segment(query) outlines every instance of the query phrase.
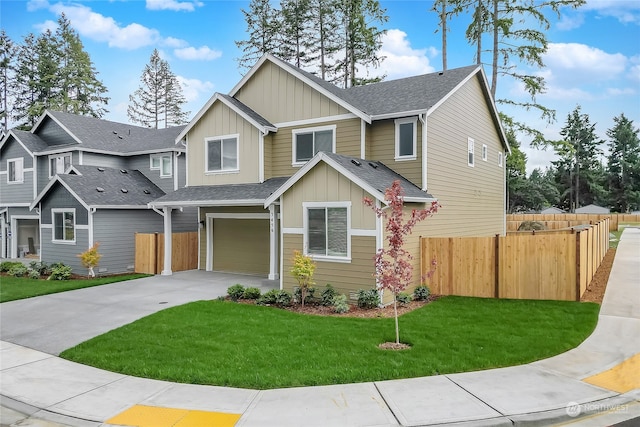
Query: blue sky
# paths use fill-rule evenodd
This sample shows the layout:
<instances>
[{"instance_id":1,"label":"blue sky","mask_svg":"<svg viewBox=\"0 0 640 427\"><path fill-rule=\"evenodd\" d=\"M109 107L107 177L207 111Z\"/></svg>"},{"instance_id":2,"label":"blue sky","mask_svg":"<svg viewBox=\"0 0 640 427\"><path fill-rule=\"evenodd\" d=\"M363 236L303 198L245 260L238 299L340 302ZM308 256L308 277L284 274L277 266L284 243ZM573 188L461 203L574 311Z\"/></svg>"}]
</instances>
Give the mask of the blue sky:
<instances>
[{"instance_id":1,"label":"blue sky","mask_svg":"<svg viewBox=\"0 0 640 427\"><path fill-rule=\"evenodd\" d=\"M106 119L127 123L128 96L138 88L140 75L154 48L159 49L183 85L188 102L185 108L193 116L215 92L227 93L241 78L236 59L241 55L233 41L245 38L246 27L241 10L248 8L249 0L112 0L108 1L2 0L0 4L0 24L15 42L31 32L38 33L46 28L53 28L60 13L64 12L78 32L103 82L109 90L110 100ZM550 15L551 28L545 32L550 45L544 60L546 68L536 71L518 63L521 72L543 74L547 82L547 93L538 97L537 102L556 110L557 122L548 125L534 111L514 110L505 111L531 126L543 131L548 138L560 139L559 132L566 122L567 115L579 104L583 113L588 114L600 137L606 140L606 130L614 126L613 118L623 113L640 128L640 0L589 0L582 8L563 10L560 18ZM389 18L381 52L386 58L379 72L391 79L437 71L442 68L441 35L437 32L437 16L431 11L432 1L406 0L381 0ZM475 49L467 44L463 34L469 19L462 17L453 23L448 38L448 68L473 64ZM553 152L529 149L527 138L522 136L521 141L528 158L528 170L546 166L553 157ZM513 80L501 79L497 97L528 101L521 88Z\"/></svg>"}]
</instances>

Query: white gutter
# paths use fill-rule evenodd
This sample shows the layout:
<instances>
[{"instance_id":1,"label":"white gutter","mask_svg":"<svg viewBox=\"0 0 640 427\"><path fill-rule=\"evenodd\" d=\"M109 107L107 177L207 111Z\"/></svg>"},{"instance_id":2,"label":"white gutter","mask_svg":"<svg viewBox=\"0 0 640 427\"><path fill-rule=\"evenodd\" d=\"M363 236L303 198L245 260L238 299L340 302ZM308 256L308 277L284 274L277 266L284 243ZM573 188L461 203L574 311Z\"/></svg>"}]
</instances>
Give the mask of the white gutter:
<instances>
[{"instance_id":1,"label":"white gutter","mask_svg":"<svg viewBox=\"0 0 640 427\"><path fill-rule=\"evenodd\" d=\"M426 192L428 187L427 184L427 129L427 112L419 115L418 117L422 125L421 135L422 137L422 171L422 190Z\"/></svg>"}]
</instances>

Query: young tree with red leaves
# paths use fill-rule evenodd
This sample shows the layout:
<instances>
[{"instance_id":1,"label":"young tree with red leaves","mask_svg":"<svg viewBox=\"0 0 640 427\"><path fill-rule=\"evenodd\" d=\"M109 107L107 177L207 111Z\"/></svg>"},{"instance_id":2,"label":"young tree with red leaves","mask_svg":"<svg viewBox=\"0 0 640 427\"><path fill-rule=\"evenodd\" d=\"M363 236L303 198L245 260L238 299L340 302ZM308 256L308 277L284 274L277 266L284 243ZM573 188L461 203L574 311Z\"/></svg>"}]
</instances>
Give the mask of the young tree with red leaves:
<instances>
[{"instance_id":1,"label":"young tree with red leaves","mask_svg":"<svg viewBox=\"0 0 640 427\"><path fill-rule=\"evenodd\" d=\"M413 256L404 247L405 240L417 223L436 213L440 205L435 201L426 209L413 209L410 215L406 218L403 214L405 192L401 186L400 181L396 180L385 192L385 200L389 205L383 208L377 207L372 199L364 198L364 204L372 208L376 214L378 218L383 218L386 223L385 227L386 233L385 239L387 243L386 247L379 248L375 256L376 278L378 289L386 289L393 293L396 337L396 344L400 346L397 306L397 295L408 287L411 283L413 267L411 263Z\"/></svg>"}]
</instances>

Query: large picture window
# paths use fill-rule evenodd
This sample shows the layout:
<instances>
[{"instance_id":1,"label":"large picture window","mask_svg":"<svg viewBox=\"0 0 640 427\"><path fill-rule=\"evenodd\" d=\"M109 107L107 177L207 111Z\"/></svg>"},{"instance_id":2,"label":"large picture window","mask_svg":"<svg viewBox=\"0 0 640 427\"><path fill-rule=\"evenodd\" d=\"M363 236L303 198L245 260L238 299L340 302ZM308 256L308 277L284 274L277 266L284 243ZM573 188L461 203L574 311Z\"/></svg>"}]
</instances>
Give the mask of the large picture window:
<instances>
[{"instance_id":1,"label":"large picture window","mask_svg":"<svg viewBox=\"0 0 640 427\"><path fill-rule=\"evenodd\" d=\"M75 210L52 210L53 224L53 241L64 242L75 242Z\"/></svg>"},{"instance_id":2,"label":"large picture window","mask_svg":"<svg viewBox=\"0 0 640 427\"><path fill-rule=\"evenodd\" d=\"M12 184L23 183L24 181L24 162L23 158L16 158L7 160L7 182Z\"/></svg>"},{"instance_id":3,"label":"large picture window","mask_svg":"<svg viewBox=\"0 0 640 427\"><path fill-rule=\"evenodd\" d=\"M329 126L327 127L293 130L293 163L299 165L309 160L320 151L329 152L335 152L335 126Z\"/></svg>"},{"instance_id":4,"label":"large picture window","mask_svg":"<svg viewBox=\"0 0 640 427\"><path fill-rule=\"evenodd\" d=\"M412 160L417 158L416 150L417 118L409 118L407 119L399 119L395 121L395 156L396 160Z\"/></svg>"},{"instance_id":5,"label":"large picture window","mask_svg":"<svg viewBox=\"0 0 640 427\"><path fill-rule=\"evenodd\" d=\"M57 174L61 174L65 172L72 163L72 157L70 153L59 155L49 157L49 177L53 177Z\"/></svg>"},{"instance_id":6,"label":"large picture window","mask_svg":"<svg viewBox=\"0 0 640 427\"><path fill-rule=\"evenodd\" d=\"M329 203L325 206L314 203L305 205L305 251L307 255L322 257L342 259L347 259L350 257L349 230L349 207L347 203Z\"/></svg>"},{"instance_id":7,"label":"large picture window","mask_svg":"<svg viewBox=\"0 0 640 427\"><path fill-rule=\"evenodd\" d=\"M239 169L238 162L238 135L231 135L227 136L206 139L206 172L227 172L236 171Z\"/></svg>"}]
</instances>

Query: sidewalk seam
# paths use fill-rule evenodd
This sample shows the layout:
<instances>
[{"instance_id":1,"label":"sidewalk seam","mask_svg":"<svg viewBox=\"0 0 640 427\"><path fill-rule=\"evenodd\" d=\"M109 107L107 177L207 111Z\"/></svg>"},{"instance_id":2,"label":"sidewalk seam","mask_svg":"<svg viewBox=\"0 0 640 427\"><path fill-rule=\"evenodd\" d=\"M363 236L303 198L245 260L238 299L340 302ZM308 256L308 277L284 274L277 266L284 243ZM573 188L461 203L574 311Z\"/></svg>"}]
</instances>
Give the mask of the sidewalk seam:
<instances>
[{"instance_id":1,"label":"sidewalk seam","mask_svg":"<svg viewBox=\"0 0 640 427\"><path fill-rule=\"evenodd\" d=\"M387 401L384 396L379 389L377 384L378 383L374 382L372 383L382 400L389 410L393 416L399 426L403 425Z\"/></svg>"}]
</instances>

